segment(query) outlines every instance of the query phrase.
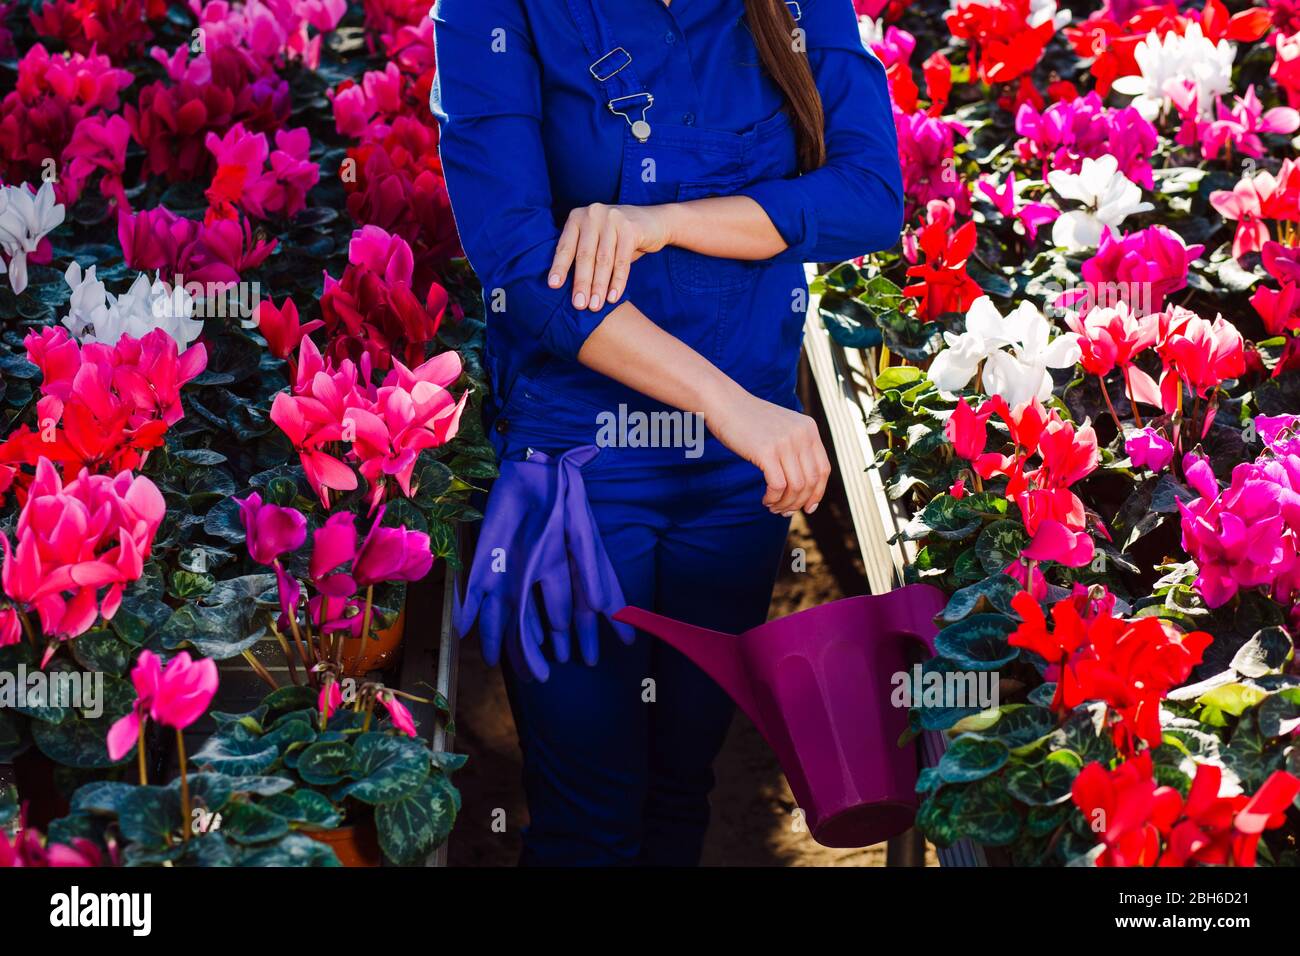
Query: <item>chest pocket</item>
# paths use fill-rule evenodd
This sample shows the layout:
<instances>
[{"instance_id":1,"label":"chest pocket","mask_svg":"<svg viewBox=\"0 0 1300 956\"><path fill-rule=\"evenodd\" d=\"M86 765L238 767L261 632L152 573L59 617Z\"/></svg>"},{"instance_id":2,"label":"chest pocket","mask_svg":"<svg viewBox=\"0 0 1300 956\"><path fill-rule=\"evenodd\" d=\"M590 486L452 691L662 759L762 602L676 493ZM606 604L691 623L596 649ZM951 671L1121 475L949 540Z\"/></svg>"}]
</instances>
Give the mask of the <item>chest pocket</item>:
<instances>
[{"instance_id":1,"label":"chest pocket","mask_svg":"<svg viewBox=\"0 0 1300 956\"><path fill-rule=\"evenodd\" d=\"M669 273L674 286L678 291L691 294L734 293L742 291L754 282L759 270L759 263L708 256L671 246L667 251ZM743 180L729 183L681 183L677 188L677 200L682 202L732 194L744 185Z\"/></svg>"}]
</instances>

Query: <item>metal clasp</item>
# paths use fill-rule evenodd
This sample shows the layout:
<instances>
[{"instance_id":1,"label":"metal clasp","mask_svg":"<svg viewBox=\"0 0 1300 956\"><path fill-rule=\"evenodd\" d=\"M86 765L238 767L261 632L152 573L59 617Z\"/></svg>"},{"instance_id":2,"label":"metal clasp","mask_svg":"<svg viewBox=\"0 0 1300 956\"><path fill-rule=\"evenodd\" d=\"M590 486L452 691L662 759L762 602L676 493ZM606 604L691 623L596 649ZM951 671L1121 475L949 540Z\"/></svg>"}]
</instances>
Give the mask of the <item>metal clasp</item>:
<instances>
[{"instance_id":1,"label":"metal clasp","mask_svg":"<svg viewBox=\"0 0 1300 956\"><path fill-rule=\"evenodd\" d=\"M802 15L800 3L795 0L787 0L786 5L790 12L793 19L797 22L801 20Z\"/></svg>"},{"instance_id":2,"label":"metal clasp","mask_svg":"<svg viewBox=\"0 0 1300 956\"><path fill-rule=\"evenodd\" d=\"M589 72L599 82L604 83L632 64L632 59L626 49L620 46L609 52L589 66Z\"/></svg>"},{"instance_id":3,"label":"metal clasp","mask_svg":"<svg viewBox=\"0 0 1300 956\"><path fill-rule=\"evenodd\" d=\"M640 142L644 143L649 139L651 132L651 127L645 118L647 111L654 105L654 96L647 92L643 92L615 98L610 100L607 105L611 112L624 118L631 128L632 133ZM633 101L637 101L642 104L639 110L641 118L633 120L632 114L637 111Z\"/></svg>"}]
</instances>

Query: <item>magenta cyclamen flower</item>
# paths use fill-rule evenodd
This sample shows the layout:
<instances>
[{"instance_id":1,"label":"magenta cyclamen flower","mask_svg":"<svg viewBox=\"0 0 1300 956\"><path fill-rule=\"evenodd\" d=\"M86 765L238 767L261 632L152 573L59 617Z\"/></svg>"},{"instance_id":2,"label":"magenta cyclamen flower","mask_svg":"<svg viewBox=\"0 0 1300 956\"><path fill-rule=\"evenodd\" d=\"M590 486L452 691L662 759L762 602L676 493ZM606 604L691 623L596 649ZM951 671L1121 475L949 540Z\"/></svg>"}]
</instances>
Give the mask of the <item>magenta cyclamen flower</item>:
<instances>
[{"instance_id":1,"label":"magenta cyclamen flower","mask_svg":"<svg viewBox=\"0 0 1300 956\"><path fill-rule=\"evenodd\" d=\"M194 662L186 652L181 652L166 665L149 650L141 652L131 676L138 697L131 712L114 723L110 729L107 740L109 755L114 762L121 759L137 744L145 718L151 718L161 724L181 730L198 720L206 710L218 687L218 676L215 661L205 658Z\"/></svg>"},{"instance_id":2,"label":"magenta cyclamen flower","mask_svg":"<svg viewBox=\"0 0 1300 956\"><path fill-rule=\"evenodd\" d=\"M1125 441L1125 451L1129 456L1134 467L1148 467L1152 472L1159 473L1169 465L1174 453L1173 445L1152 427L1146 427L1132 435Z\"/></svg>"},{"instance_id":3,"label":"magenta cyclamen flower","mask_svg":"<svg viewBox=\"0 0 1300 956\"><path fill-rule=\"evenodd\" d=\"M1117 161L1119 171L1129 179L1148 190L1154 187L1150 160L1159 142L1156 128L1134 108L1111 109L1104 106L1100 96L1094 91L1084 96L1055 102L1040 112L1030 103L1022 104L1016 116L1016 132L1022 137L1016 144L1017 155L1025 162L1037 161L1043 164L1043 175L1055 169L1075 174L1081 170L1083 159L1113 155Z\"/></svg>"},{"instance_id":4,"label":"magenta cyclamen flower","mask_svg":"<svg viewBox=\"0 0 1300 956\"><path fill-rule=\"evenodd\" d=\"M966 137L969 129L962 124L929 115L922 109L909 114L895 107L894 120L897 131L905 194L909 211L923 208L933 200L954 200L956 211L968 215L970 211L970 196L955 166L954 148L956 137Z\"/></svg>"},{"instance_id":5,"label":"magenta cyclamen flower","mask_svg":"<svg viewBox=\"0 0 1300 956\"><path fill-rule=\"evenodd\" d=\"M386 708L394 726L401 732L413 738L417 736L417 729L413 716L408 708L398 700L390 690L379 693L379 700Z\"/></svg>"},{"instance_id":6,"label":"magenta cyclamen flower","mask_svg":"<svg viewBox=\"0 0 1300 956\"><path fill-rule=\"evenodd\" d=\"M1097 253L1083 263L1081 270L1087 289L1065 294L1057 301L1057 305L1070 305L1082 298L1090 298L1089 305L1112 306L1123 300L1139 315L1160 311L1167 297L1186 287L1188 266L1205 250L1202 244L1186 245L1177 233L1159 224L1116 238L1109 229L1103 231Z\"/></svg>"},{"instance_id":7,"label":"magenta cyclamen flower","mask_svg":"<svg viewBox=\"0 0 1300 956\"><path fill-rule=\"evenodd\" d=\"M1176 140L1183 145L1192 145L1199 142L1203 159L1210 160L1217 158L1227 149L1228 155L1264 156L1264 146L1260 138L1260 134L1290 134L1300 127L1300 112L1290 107L1280 106L1265 111L1252 84L1247 89L1245 95L1236 97L1231 109L1224 104L1222 98L1217 99L1215 119L1203 122L1194 106L1184 113L1184 122Z\"/></svg>"},{"instance_id":8,"label":"magenta cyclamen flower","mask_svg":"<svg viewBox=\"0 0 1300 956\"><path fill-rule=\"evenodd\" d=\"M404 526L397 528L382 527L381 523L385 509L381 507L369 532L358 551L353 563L353 574L359 587L366 587L388 581L417 581L427 575L432 566L433 558L429 536L422 532L408 530Z\"/></svg>"},{"instance_id":9,"label":"magenta cyclamen flower","mask_svg":"<svg viewBox=\"0 0 1300 956\"><path fill-rule=\"evenodd\" d=\"M253 492L245 499L235 499L240 508L241 521L245 529L250 556L259 564L270 565L284 553L296 550L304 543L306 536L306 520L303 514L295 509L263 503L260 493Z\"/></svg>"},{"instance_id":10,"label":"magenta cyclamen flower","mask_svg":"<svg viewBox=\"0 0 1300 956\"><path fill-rule=\"evenodd\" d=\"M1177 503L1182 517L1182 543L1200 569L1195 585L1211 608L1223 605L1243 588L1267 587L1278 601L1289 606L1296 603L1300 591L1300 454L1274 455L1270 452L1255 462L1237 465L1227 488L1221 490L1206 459L1188 454L1183 463L1188 485L1201 496L1197 501Z\"/></svg>"}]
</instances>

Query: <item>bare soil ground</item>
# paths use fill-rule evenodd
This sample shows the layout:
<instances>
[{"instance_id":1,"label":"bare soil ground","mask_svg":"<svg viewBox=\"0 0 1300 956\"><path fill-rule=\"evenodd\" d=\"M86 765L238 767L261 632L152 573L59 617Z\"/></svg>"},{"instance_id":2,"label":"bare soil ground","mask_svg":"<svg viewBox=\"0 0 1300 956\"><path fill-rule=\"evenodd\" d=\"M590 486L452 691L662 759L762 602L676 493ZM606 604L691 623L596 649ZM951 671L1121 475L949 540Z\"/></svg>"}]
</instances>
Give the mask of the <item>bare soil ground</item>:
<instances>
[{"instance_id":1,"label":"bare soil ground","mask_svg":"<svg viewBox=\"0 0 1300 956\"><path fill-rule=\"evenodd\" d=\"M716 766L718 785L713 795L713 817L702 861L707 866L884 866L885 844L861 849L831 849L818 845L791 815L795 804L774 756L745 716L738 714ZM519 825L527 818L519 778L520 754L499 670L484 667L476 646L467 646L461 658L455 749L470 755L469 763L457 776L465 804L448 848L450 866L514 866L519 852ZM769 616L779 617L844 596L836 576L822 559L804 522L797 517L791 533L790 548L804 548L806 567L802 572L787 567L777 587ZM493 813L503 809L506 832L493 832Z\"/></svg>"}]
</instances>

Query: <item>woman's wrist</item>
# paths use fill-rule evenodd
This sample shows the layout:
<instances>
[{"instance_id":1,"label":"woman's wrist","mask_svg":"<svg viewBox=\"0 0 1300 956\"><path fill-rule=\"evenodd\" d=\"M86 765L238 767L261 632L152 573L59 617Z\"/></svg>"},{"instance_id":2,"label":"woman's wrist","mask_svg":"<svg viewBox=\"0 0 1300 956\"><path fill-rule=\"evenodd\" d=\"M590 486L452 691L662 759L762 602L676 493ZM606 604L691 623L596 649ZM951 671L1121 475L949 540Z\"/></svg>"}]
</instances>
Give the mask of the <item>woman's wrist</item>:
<instances>
[{"instance_id":1,"label":"woman's wrist","mask_svg":"<svg viewBox=\"0 0 1300 956\"><path fill-rule=\"evenodd\" d=\"M710 365L709 373L695 378L696 384L689 399L691 406L688 410L702 414L706 423L716 420L725 409L731 407L748 395L742 387L724 373Z\"/></svg>"},{"instance_id":2,"label":"woman's wrist","mask_svg":"<svg viewBox=\"0 0 1300 956\"><path fill-rule=\"evenodd\" d=\"M660 218L665 246L679 246L681 238L686 232L685 220L689 212L684 204L679 202L672 202L659 205L657 209Z\"/></svg>"}]
</instances>

